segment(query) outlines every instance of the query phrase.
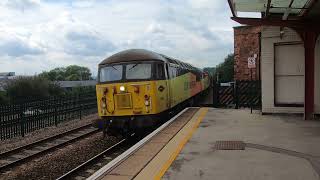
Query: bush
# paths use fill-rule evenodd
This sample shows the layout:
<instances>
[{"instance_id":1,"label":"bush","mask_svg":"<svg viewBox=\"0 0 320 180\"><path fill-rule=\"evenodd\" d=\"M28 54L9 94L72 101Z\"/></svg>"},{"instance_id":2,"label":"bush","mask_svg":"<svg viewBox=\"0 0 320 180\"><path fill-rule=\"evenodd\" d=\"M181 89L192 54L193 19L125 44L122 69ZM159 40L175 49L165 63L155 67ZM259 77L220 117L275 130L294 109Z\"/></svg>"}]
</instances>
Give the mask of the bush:
<instances>
[{"instance_id":1,"label":"bush","mask_svg":"<svg viewBox=\"0 0 320 180\"><path fill-rule=\"evenodd\" d=\"M72 65L65 67L61 67L53 69L47 72L45 71L38 75L41 77L48 79L52 81L75 81L86 80L90 80L92 79L90 69L86 67L74 65Z\"/></svg>"},{"instance_id":2,"label":"bush","mask_svg":"<svg viewBox=\"0 0 320 180\"><path fill-rule=\"evenodd\" d=\"M216 75L214 76L219 76L219 82L229 82L234 80L234 54L230 54L225 58L224 62L217 65L216 70Z\"/></svg>"},{"instance_id":3,"label":"bush","mask_svg":"<svg viewBox=\"0 0 320 180\"><path fill-rule=\"evenodd\" d=\"M77 96L82 95L95 94L95 86L80 87L80 86L78 87L74 87L70 90L66 92L66 95L69 96Z\"/></svg>"},{"instance_id":4,"label":"bush","mask_svg":"<svg viewBox=\"0 0 320 180\"><path fill-rule=\"evenodd\" d=\"M53 82L50 81L45 78L35 76L33 77L21 77L17 79L8 82L8 83L5 88L5 89L7 93L7 97L12 101L17 101L29 99L41 99L46 98L52 96L59 96L64 94L63 89Z\"/></svg>"},{"instance_id":5,"label":"bush","mask_svg":"<svg viewBox=\"0 0 320 180\"><path fill-rule=\"evenodd\" d=\"M4 91L0 91L0 105L4 105L8 104L8 99L5 92Z\"/></svg>"}]
</instances>

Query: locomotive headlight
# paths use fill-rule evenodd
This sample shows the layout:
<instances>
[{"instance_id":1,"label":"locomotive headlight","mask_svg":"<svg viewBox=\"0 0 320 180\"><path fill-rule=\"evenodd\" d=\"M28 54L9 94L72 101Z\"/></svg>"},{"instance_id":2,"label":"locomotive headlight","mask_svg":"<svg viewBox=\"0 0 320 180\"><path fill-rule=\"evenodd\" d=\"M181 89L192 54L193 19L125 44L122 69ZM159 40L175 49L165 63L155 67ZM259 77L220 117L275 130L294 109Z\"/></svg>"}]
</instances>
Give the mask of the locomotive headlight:
<instances>
[{"instance_id":1,"label":"locomotive headlight","mask_svg":"<svg viewBox=\"0 0 320 180\"><path fill-rule=\"evenodd\" d=\"M123 92L125 91L125 87L124 86L120 86L120 91Z\"/></svg>"}]
</instances>

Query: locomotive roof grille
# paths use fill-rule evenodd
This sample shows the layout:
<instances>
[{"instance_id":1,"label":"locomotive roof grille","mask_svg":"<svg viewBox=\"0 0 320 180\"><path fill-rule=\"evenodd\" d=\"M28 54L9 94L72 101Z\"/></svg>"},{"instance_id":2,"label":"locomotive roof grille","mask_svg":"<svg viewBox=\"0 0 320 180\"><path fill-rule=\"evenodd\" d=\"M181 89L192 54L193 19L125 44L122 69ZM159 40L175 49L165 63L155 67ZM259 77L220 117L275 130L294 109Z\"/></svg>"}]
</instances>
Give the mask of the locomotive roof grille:
<instances>
[{"instance_id":1,"label":"locomotive roof grille","mask_svg":"<svg viewBox=\"0 0 320 180\"><path fill-rule=\"evenodd\" d=\"M144 61L157 60L165 62L166 60L164 57L157 53L150 51L142 49L130 49L128 50L122 51L111 56L103 60L99 65L104 65L116 63L125 62L140 61Z\"/></svg>"},{"instance_id":2,"label":"locomotive roof grille","mask_svg":"<svg viewBox=\"0 0 320 180\"><path fill-rule=\"evenodd\" d=\"M125 62L145 61L159 61L172 63L177 65L183 68L196 71L203 71L195 67L188 63L183 62L165 55L156 53L155 52L143 49L130 49L128 50L122 51L115 54L103 60L98 66L102 66L110 64Z\"/></svg>"}]
</instances>

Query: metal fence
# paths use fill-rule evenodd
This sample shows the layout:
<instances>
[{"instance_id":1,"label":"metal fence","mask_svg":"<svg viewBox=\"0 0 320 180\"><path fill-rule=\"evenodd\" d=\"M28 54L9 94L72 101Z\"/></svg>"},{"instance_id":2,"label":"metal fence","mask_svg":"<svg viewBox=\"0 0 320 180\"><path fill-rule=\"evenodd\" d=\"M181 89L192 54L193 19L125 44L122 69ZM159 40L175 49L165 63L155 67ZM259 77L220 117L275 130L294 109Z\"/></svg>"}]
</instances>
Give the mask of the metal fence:
<instances>
[{"instance_id":1,"label":"metal fence","mask_svg":"<svg viewBox=\"0 0 320 180\"><path fill-rule=\"evenodd\" d=\"M217 107L242 108L240 107L251 107L257 109L261 108L261 88L260 81L236 81L231 83L227 83L219 84L221 83L216 83L214 87L214 106Z\"/></svg>"},{"instance_id":2,"label":"metal fence","mask_svg":"<svg viewBox=\"0 0 320 180\"><path fill-rule=\"evenodd\" d=\"M84 115L95 113L97 109L96 97L94 93L84 94L76 96L68 97L55 97L43 100L25 102L23 103L0 106L0 136L1 140L8 139L13 137L20 136L24 137L26 134L39 129L50 126L57 126L61 122L72 119L80 118Z\"/></svg>"}]
</instances>

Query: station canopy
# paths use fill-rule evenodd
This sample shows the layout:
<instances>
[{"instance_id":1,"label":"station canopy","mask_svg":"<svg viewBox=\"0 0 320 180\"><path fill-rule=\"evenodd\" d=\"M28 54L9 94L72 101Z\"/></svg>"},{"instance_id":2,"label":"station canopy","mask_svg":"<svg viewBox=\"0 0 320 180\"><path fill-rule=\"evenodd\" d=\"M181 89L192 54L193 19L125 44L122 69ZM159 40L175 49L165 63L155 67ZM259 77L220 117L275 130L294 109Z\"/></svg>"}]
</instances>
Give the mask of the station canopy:
<instances>
[{"instance_id":1,"label":"station canopy","mask_svg":"<svg viewBox=\"0 0 320 180\"><path fill-rule=\"evenodd\" d=\"M319 21L320 15L320 1L316 0L228 0L233 16L237 17L238 12L248 12L261 13L261 17L265 18L267 17L280 18L283 20L313 19Z\"/></svg>"}]
</instances>

